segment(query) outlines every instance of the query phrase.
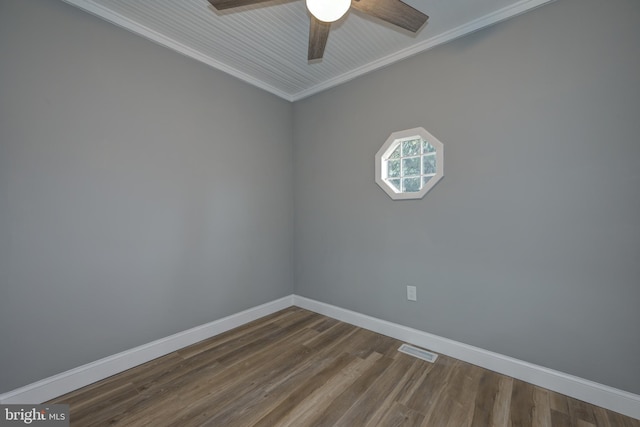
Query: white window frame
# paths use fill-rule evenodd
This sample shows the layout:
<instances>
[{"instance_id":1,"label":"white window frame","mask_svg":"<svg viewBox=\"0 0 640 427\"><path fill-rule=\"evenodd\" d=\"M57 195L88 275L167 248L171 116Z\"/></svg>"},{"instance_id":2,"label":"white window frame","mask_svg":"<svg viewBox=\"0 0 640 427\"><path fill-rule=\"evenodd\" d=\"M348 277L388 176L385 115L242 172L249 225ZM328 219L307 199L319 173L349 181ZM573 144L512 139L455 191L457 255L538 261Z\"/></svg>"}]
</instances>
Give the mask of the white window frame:
<instances>
[{"instance_id":1,"label":"white window frame","mask_svg":"<svg viewBox=\"0 0 640 427\"><path fill-rule=\"evenodd\" d=\"M375 155L375 179L377 184L394 200L421 199L444 177L444 149L442 143L425 129L421 127L416 128L393 132ZM436 174L420 174L421 183L424 176L430 176L431 178L428 182L423 184L421 189L417 192L402 192L397 190L389 181L387 164L390 154L404 141L419 138L426 141L435 148L436 166ZM422 159L424 155L421 150L420 158L421 172L423 163Z\"/></svg>"}]
</instances>

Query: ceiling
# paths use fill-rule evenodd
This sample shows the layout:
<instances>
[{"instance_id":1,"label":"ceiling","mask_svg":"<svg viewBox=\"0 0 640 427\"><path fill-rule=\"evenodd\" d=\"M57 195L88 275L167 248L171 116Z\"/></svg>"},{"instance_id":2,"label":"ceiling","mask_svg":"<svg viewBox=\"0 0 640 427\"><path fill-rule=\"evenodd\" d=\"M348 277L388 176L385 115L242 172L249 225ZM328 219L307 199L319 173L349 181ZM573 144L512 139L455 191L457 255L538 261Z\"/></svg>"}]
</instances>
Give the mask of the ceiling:
<instances>
[{"instance_id":1,"label":"ceiling","mask_svg":"<svg viewBox=\"0 0 640 427\"><path fill-rule=\"evenodd\" d=\"M309 21L304 0L274 0L254 6L244 7L218 12L205 0L63 0L69 3L124 28L211 66L290 101L295 101L352 79L358 76L539 6L554 0L403 0L431 17L426 24L416 35L352 10L342 19L332 25L323 60L316 62L307 62Z\"/></svg>"}]
</instances>

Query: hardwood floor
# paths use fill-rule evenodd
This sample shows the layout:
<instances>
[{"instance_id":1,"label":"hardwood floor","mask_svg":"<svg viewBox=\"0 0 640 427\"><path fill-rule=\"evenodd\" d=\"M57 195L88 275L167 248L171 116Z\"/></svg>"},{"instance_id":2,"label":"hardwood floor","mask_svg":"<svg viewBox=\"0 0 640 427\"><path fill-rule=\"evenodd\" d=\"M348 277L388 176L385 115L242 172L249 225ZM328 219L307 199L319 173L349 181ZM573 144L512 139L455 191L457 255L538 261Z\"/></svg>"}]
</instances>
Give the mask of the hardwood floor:
<instances>
[{"instance_id":1,"label":"hardwood floor","mask_svg":"<svg viewBox=\"0 0 640 427\"><path fill-rule=\"evenodd\" d=\"M347 427L382 426L476 427L515 426L640 427L640 421L442 355L432 364L398 352L399 341L298 308L292 307L168 355L58 398L50 403L70 403L71 426L97 426L110 425L133 426L296 426L343 426Z\"/></svg>"}]
</instances>

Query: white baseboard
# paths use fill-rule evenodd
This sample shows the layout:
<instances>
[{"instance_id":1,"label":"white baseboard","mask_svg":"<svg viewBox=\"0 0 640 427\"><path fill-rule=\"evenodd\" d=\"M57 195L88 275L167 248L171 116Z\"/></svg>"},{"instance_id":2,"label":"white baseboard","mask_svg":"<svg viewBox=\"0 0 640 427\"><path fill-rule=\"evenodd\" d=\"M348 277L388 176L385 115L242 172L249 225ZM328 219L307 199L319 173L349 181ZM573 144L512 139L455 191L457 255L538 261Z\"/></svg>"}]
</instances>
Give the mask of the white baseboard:
<instances>
[{"instance_id":1,"label":"white baseboard","mask_svg":"<svg viewBox=\"0 0 640 427\"><path fill-rule=\"evenodd\" d=\"M0 404L38 404L62 395L131 368L165 355L200 341L214 336L293 305L293 295L286 297L246 310L212 322L189 329L175 334L90 363L36 382L9 392L0 395Z\"/></svg>"},{"instance_id":2,"label":"white baseboard","mask_svg":"<svg viewBox=\"0 0 640 427\"><path fill-rule=\"evenodd\" d=\"M591 381L506 356L418 330L310 299L294 295L293 304L299 307L409 343L527 382L640 420L640 396Z\"/></svg>"},{"instance_id":3,"label":"white baseboard","mask_svg":"<svg viewBox=\"0 0 640 427\"><path fill-rule=\"evenodd\" d=\"M54 398L200 341L214 336L293 305L412 344L506 375L513 377L640 420L640 396L604 385L455 341L425 332L296 295L291 295L244 311L96 361L0 395L0 404L37 404Z\"/></svg>"}]
</instances>

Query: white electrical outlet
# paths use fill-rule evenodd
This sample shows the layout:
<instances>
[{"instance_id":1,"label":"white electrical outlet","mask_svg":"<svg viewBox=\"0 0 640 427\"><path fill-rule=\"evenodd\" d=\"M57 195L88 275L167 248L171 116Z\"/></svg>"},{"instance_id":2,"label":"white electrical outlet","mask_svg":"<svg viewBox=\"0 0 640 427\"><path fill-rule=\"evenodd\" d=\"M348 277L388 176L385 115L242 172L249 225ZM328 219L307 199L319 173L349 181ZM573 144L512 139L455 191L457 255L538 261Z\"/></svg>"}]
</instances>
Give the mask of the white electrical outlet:
<instances>
[{"instance_id":1,"label":"white electrical outlet","mask_svg":"<svg viewBox=\"0 0 640 427\"><path fill-rule=\"evenodd\" d=\"M407 299L410 301L417 301L417 291L415 286L407 286Z\"/></svg>"}]
</instances>

